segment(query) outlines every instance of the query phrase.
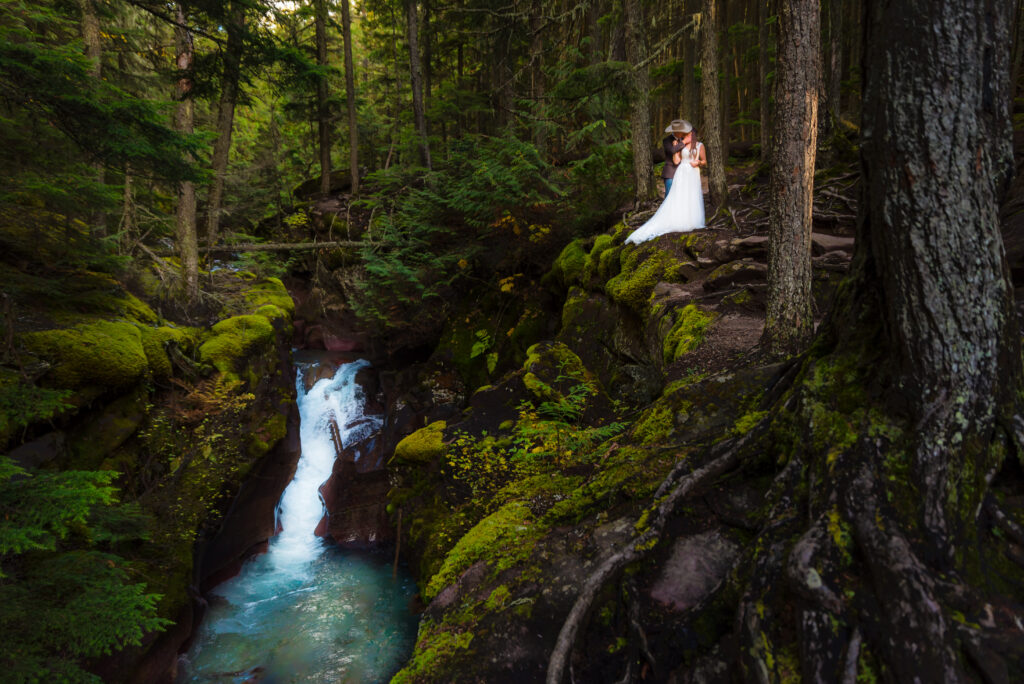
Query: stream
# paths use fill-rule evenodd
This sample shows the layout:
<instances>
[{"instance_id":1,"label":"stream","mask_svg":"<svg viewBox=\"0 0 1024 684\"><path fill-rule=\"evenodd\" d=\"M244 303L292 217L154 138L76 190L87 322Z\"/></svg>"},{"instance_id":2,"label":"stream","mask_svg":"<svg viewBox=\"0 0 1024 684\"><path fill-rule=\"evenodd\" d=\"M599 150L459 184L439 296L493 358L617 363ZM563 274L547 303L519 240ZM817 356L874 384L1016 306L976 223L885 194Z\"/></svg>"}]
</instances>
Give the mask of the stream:
<instances>
[{"instance_id":1,"label":"stream","mask_svg":"<svg viewBox=\"0 0 1024 684\"><path fill-rule=\"evenodd\" d=\"M385 555L341 550L313 534L325 511L318 489L331 474L336 454L328 423L334 417L345 447L380 430L381 418L363 414L364 398L354 376L369 363L362 360L341 365L332 378L321 378L306 393L302 376L316 366L315 362L297 362L296 380L302 452L294 478L282 495L277 511L280 533L270 540L268 551L247 561L238 575L214 588L207 597L210 605L187 655L182 660L180 682L250 683L333 682L387 682L412 651L418 621L408 608L416 590L414 580L400 568L398 578L393 580L391 561Z\"/></svg>"}]
</instances>

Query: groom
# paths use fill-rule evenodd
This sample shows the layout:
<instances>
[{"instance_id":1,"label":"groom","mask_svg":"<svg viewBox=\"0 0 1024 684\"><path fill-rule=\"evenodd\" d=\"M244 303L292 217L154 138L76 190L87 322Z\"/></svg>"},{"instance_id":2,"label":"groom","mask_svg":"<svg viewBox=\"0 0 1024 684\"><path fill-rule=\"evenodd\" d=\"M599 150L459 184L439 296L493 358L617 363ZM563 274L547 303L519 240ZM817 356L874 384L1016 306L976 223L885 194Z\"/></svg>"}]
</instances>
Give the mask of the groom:
<instances>
[{"instance_id":1,"label":"groom","mask_svg":"<svg viewBox=\"0 0 1024 684\"><path fill-rule=\"evenodd\" d=\"M673 162L674 154L684 148L683 139L693 128L689 121L678 119L673 121L664 131L670 134L663 141L663 148L665 156L665 164L663 168L662 176L665 186L665 194L668 195L677 167Z\"/></svg>"}]
</instances>

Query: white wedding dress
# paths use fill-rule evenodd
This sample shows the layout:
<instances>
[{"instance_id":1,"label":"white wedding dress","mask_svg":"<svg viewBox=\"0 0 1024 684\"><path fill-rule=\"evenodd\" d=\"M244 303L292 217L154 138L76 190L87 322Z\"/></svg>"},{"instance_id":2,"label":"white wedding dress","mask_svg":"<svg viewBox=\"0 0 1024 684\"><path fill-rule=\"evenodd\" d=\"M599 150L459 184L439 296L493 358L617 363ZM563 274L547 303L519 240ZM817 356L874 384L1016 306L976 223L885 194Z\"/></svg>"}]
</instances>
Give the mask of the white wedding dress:
<instances>
[{"instance_id":1,"label":"white wedding dress","mask_svg":"<svg viewBox=\"0 0 1024 684\"><path fill-rule=\"evenodd\" d=\"M686 232L705 227L705 213L700 171L698 167L691 166L689 161L699 159L701 143L697 143L693 150L684 150L682 161L676 170L670 189L658 210L647 222L627 237L625 243L637 244L673 232Z\"/></svg>"}]
</instances>

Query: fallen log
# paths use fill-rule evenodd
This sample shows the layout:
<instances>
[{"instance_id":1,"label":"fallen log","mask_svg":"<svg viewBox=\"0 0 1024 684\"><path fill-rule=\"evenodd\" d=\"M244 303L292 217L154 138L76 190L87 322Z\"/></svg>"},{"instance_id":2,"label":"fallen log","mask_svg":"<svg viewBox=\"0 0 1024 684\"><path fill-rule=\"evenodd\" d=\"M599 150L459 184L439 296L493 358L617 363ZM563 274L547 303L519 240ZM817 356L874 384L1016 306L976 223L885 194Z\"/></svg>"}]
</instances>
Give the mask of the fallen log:
<instances>
[{"instance_id":1,"label":"fallen log","mask_svg":"<svg viewBox=\"0 0 1024 684\"><path fill-rule=\"evenodd\" d=\"M360 247L373 243L362 241L331 241L327 242L289 243L258 243L228 244L218 245L208 249L202 246L199 251L218 253L253 252L294 251L301 251L325 248ZM178 255L173 251L165 251L156 254L161 257L170 257Z\"/></svg>"}]
</instances>

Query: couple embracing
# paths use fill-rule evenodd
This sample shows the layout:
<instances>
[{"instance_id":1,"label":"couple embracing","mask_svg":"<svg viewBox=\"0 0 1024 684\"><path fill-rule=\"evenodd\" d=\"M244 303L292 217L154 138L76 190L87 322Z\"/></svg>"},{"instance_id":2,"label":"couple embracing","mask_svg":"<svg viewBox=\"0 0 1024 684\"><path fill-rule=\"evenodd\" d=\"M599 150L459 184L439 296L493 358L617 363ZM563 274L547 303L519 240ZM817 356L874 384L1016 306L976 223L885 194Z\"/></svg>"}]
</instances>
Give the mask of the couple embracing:
<instances>
[{"instance_id":1,"label":"couple embracing","mask_svg":"<svg viewBox=\"0 0 1024 684\"><path fill-rule=\"evenodd\" d=\"M662 142L666 160L662 175L666 191L664 200L658 210L647 222L628 237L625 242L636 244L672 232L686 232L704 227L705 215L700 172L700 168L707 165L705 148L697 139L696 132L690 122L683 120L673 120L665 132L669 134Z\"/></svg>"}]
</instances>

